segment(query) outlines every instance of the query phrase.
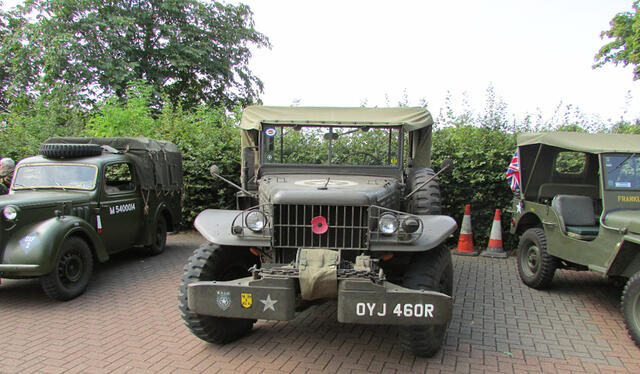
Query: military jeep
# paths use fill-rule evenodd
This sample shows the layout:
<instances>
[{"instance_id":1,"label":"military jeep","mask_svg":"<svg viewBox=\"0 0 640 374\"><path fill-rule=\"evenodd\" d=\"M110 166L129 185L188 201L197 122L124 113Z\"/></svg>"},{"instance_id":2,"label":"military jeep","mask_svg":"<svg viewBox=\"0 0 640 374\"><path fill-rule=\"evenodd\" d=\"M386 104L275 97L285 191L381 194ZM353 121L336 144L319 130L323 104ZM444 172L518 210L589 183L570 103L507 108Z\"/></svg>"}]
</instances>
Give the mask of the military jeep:
<instances>
[{"instance_id":1,"label":"military jeep","mask_svg":"<svg viewBox=\"0 0 640 374\"><path fill-rule=\"evenodd\" d=\"M556 269L591 270L612 278L626 282L622 296L621 307L627 328L634 342L640 345L640 135L632 135L568 133L519 134L517 141L522 186L515 196L513 209L515 214L511 226L511 232L520 235L517 264L521 279L528 286L539 289L547 287L551 284Z\"/></svg>"},{"instance_id":2,"label":"military jeep","mask_svg":"<svg viewBox=\"0 0 640 374\"><path fill-rule=\"evenodd\" d=\"M249 332L256 320L291 320L307 306L329 299L337 299L337 320L343 323L400 325L400 341L405 348L418 355L432 356L441 346L452 312L453 271L450 253L442 243L458 227L453 219L440 214L440 191L430 161L432 118L426 110L419 108L299 108L254 106L244 110L240 124L242 140L241 186L237 195L237 210L206 209L197 216L194 226L209 241L195 251L185 268L180 289L180 309L185 323L196 336L208 342L227 343ZM219 171L214 167L211 173L219 177Z\"/></svg>"},{"instance_id":3,"label":"military jeep","mask_svg":"<svg viewBox=\"0 0 640 374\"><path fill-rule=\"evenodd\" d=\"M182 159L179 151L173 143L143 138L49 138L40 148L40 155L23 159L17 164L9 193L0 197L0 277L17 279L38 278L45 293L53 299L64 301L77 297L84 292L90 279L95 261L104 262L113 254L137 246L144 246L149 254L160 254L165 248L167 231L177 228L180 216L182 190Z\"/></svg>"}]
</instances>

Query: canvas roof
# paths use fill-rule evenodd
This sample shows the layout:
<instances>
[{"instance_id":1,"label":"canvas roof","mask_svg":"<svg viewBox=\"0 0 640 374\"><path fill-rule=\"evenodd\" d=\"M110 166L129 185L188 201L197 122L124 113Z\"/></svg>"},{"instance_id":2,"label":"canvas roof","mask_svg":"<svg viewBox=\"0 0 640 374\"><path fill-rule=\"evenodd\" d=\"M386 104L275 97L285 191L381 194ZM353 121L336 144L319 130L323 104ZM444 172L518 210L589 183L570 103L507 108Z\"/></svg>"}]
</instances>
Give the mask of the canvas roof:
<instances>
[{"instance_id":1,"label":"canvas roof","mask_svg":"<svg viewBox=\"0 0 640 374\"><path fill-rule=\"evenodd\" d=\"M129 155L137 166L136 170L140 177L139 183L143 190L161 190L170 191L183 189L183 182L182 157L179 148L172 142L141 137L136 138L114 137L109 138L93 137L55 137L46 139L45 143L97 144L110 146Z\"/></svg>"},{"instance_id":2,"label":"canvas roof","mask_svg":"<svg viewBox=\"0 0 640 374\"><path fill-rule=\"evenodd\" d=\"M425 108L416 108L404 107L400 108L324 107L287 107L265 106L249 106L243 111L240 128L244 130L260 130L263 125L289 124L336 125L369 126L378 126L401 125L406 130L411 131L430 126L434 123L430 113Z\"/></svg>"},{"instance_id":3,"label":"canvas roof","mask_svg":"<svg viewBox=\"0 0 640 374\"><path fill-rule=\"evenodd\" d=\"M545 133L528 133L518 134L517 141L518 146L522 146L542 144L575 151L600 154L598 153L640 153L640 135L624 134L594 134L570 132L549 132Z\"/></svg>"}]
</instances>

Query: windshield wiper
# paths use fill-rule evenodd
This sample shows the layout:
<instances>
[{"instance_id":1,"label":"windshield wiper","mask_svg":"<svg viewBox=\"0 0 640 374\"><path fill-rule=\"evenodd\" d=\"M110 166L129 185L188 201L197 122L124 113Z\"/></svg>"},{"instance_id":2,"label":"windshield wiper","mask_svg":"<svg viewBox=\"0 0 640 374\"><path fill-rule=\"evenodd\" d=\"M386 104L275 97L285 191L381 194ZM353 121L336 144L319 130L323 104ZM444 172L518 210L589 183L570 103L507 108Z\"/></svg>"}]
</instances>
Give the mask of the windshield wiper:
<instances>
[{"instance_id":1,"label":"windshield wiper","mask_svg":"<svg viewBox=\"0 0 640 374\"><path fill-rule=\"evenodd\" d=\"M636 156L637 153L633 153L627 157L621 162L612 170L609 172L612 173L614 172L623 166L628 160L635 156Z\"/></svg>"}]
</instances>

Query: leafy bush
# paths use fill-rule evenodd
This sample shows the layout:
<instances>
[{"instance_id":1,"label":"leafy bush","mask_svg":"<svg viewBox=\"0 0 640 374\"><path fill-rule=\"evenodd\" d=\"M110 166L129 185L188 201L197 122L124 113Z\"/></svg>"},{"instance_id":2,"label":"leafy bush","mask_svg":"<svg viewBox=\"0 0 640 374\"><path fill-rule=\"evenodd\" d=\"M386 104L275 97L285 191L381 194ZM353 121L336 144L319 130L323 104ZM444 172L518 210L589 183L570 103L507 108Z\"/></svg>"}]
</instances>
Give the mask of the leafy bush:
<instances>
[{"instance_id":1,"label":"leafy bush","mask_svg":"<svg viewBox=\"0 0 640 374\"><path fill-rule=\"evenodd\" d=\"M461 225L465 204L471 204L474 243L477 250L487 246L495 209L500 207L502 214L504 241L510 240L507 230L511 215L505 210L510 207L513 194L505 178L505 173L516 147L515 136L502 131L466 125L458 127L448 127L437 130L433 135L433 168L439 170L443 159L450 158L454 161L454 168L452 172L439 177L442 199L443 214L452 216Z\"/></svg>"},{"instance_id":2,"label":"leafy bush","mask_svg":"<svg viewBox=\"0 0 640 374\"><path fill-rule=\"evenodd\" d=\"M188 228L197 214L207 208L233 208L235 203L235 190L223 182L210 176L208 170L211 163L217 163L224 175L233 180L239 180L240 166L240 134L234 123L234 116L227 114L225 110L200 106L194 111L183 111L180 106L165 105L158 118L154 118L149 108L152 91L144 82L135 82L129 88L126 102L111 98L104 103L96 116L91 119L82 134L86 136L119 136L132 137L143 136L175 142L182 152L185 190L183 201L182 227Z\"/></svg>"}]
</instances>

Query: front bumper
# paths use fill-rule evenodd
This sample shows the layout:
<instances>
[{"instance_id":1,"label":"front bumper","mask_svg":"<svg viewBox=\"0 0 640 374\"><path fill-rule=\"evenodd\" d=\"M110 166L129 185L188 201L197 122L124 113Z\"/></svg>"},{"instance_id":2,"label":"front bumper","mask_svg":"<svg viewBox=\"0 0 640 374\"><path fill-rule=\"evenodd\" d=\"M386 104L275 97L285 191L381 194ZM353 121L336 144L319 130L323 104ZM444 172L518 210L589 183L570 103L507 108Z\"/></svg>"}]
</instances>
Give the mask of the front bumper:
<instances>
[{"instance_id":1,"label":"front bumper","mask_svg":"<svg viewBox=\"0 0 640 374\"><path fill-rule=\"evenodd\" d=\"M0 264L0 278L17 278L34 277L42 275L40 269L40 265L36 264Z\"/></svg>"},{"instance_id":2,"label":"front bumper","mask_svg":"<svg viewBox=\"0 0 640 374\"><path fill-rule=\"evenodd\" d=\"M386 281L379 285L367 279L355 279L339 280L337 318L339 322L362 324L415 325L447 324L450 320L452 313L452 297L438 292L408 289ZM278 320L292 320L295 316L297 288L297 278L265 278L257 280L248 277L231 281L208 281L189 283L187 296L189 309L197 314L234 318Z\"/></svg>"}]
</instances>

